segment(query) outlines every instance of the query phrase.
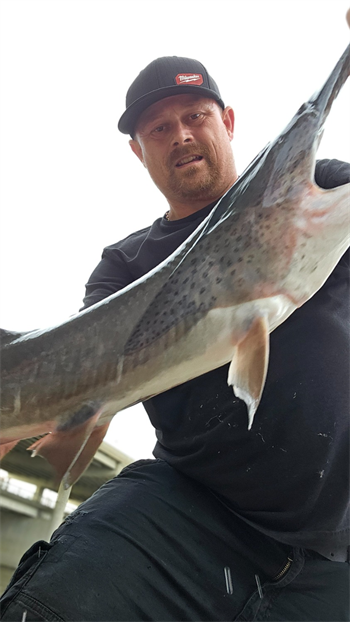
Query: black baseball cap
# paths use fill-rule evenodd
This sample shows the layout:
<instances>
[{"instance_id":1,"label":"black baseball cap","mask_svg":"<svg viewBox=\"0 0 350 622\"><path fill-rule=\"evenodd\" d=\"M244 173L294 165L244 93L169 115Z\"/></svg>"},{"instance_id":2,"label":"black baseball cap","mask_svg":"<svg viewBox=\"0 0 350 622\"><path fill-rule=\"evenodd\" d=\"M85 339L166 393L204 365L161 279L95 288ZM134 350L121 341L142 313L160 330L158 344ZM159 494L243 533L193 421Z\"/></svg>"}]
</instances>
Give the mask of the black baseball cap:
<instances>
[{"instance_id":1,"label":"black baseball cap","mask_svg":"<svg viewBox=\"0 0 350 622\"><path fill-rule=\"evenodd\" d=\"M149 106L162 99L174 95L192 93L202 95L216 100L223 109L225 108L217 85L208 73L206 69L199 61L188 58L173 56L159 58L153 61L144 69L140 73L128 89L126 97L126 109L119 121L118 128L122 133L133 135L135 126L140 115Z\"/></svg>"}]
</instances>

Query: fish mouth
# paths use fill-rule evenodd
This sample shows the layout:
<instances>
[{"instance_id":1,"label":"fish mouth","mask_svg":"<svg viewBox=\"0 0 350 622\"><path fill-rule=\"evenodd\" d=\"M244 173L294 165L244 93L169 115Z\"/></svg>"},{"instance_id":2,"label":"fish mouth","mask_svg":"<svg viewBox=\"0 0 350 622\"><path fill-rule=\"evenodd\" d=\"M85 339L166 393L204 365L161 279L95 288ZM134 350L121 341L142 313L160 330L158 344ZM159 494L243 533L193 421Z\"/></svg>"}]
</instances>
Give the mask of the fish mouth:
<instances>
[{"instance_id":1,"label":"fish mouth","mask_svg":"<svg viewBox=\"0 0 350 622\"><path fill-rule=\"evenodd\" d=\"M177 168L181 168L187 165L193 164L195 162L203 160L203 156L202 156L198 154L192 154L183 157L176 162L175 167Z\"/></svg>"}]
</instances>

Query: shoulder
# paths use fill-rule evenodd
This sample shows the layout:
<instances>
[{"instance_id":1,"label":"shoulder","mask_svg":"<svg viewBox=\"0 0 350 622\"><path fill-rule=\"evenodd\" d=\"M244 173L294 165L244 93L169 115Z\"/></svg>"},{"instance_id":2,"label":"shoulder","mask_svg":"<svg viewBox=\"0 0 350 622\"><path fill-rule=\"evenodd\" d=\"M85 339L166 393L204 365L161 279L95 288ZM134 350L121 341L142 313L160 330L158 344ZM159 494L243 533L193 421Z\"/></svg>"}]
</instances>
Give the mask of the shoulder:
<instances>
[{"instance_id":1,"label":"shoulder","mask_svg":"<svg viewBox=\"0 0 350 622\"><path fill-rule=\"evenodd\" d=\"M136 231L130 234L117 242L107 246L104 248L102 256L107 255L113 255L116 251L120 250L122 251L131 249L134 247L138 247L142 242L148 235L152 225L147 227Z\"/></svg>"}]
</instances>

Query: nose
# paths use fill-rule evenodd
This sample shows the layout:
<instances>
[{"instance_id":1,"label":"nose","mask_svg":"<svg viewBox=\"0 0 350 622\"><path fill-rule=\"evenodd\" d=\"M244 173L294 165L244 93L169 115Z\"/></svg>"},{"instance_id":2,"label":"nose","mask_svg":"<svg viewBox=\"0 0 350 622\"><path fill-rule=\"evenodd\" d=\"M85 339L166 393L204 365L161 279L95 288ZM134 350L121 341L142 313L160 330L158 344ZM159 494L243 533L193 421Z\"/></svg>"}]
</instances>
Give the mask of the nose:
<instances>
[{"instance_id":1,"label":"nose","mask_svg":"<svg viewBox=\"0 0 350 622\"><path fill-rule=\"evenodd\" d=\"M173 148L183 144L192 142L193 138L191 130L185 123L179 122L174 128L173 141L172 139Z\"/></svg>"}]
</instances>

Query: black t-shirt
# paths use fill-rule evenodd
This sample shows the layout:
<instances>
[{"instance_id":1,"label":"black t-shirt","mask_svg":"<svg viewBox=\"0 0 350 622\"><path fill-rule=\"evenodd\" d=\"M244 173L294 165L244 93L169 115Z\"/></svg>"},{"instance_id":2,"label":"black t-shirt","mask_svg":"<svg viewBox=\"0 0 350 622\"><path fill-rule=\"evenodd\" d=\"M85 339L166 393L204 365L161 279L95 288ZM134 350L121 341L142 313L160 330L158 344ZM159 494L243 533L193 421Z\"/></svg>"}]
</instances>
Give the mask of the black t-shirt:
<instances>
[{"instance_id":1,"label":"black t-shirt","mask_svg":"<svg viewBox=\"0 0 350 622\"><path fill-rule=\"evenodd\" d=\"M349 377L350 344L349 321L349 250L342 258L322 288L306 304L296 311L270 335L270 357L267 378L261 402L255 416L253 428L248 431L246 405L236 397L227 383L228 364L150 399L143 404L158 435L154 455L166 461L177 469L207 486L232 510L258 529L282 542L314 549L328 556L348 543L349 513ZM189 236L212 209L212 204L186 218L174 221L159 218L151 225L104 249L101 261L92 274L86 287L85 308L119 290L146 273L166 258ZM315 182L324 189L350 182L350 165L336 160L322 160L316 164Z\"/></svg>"}]
</instances>

